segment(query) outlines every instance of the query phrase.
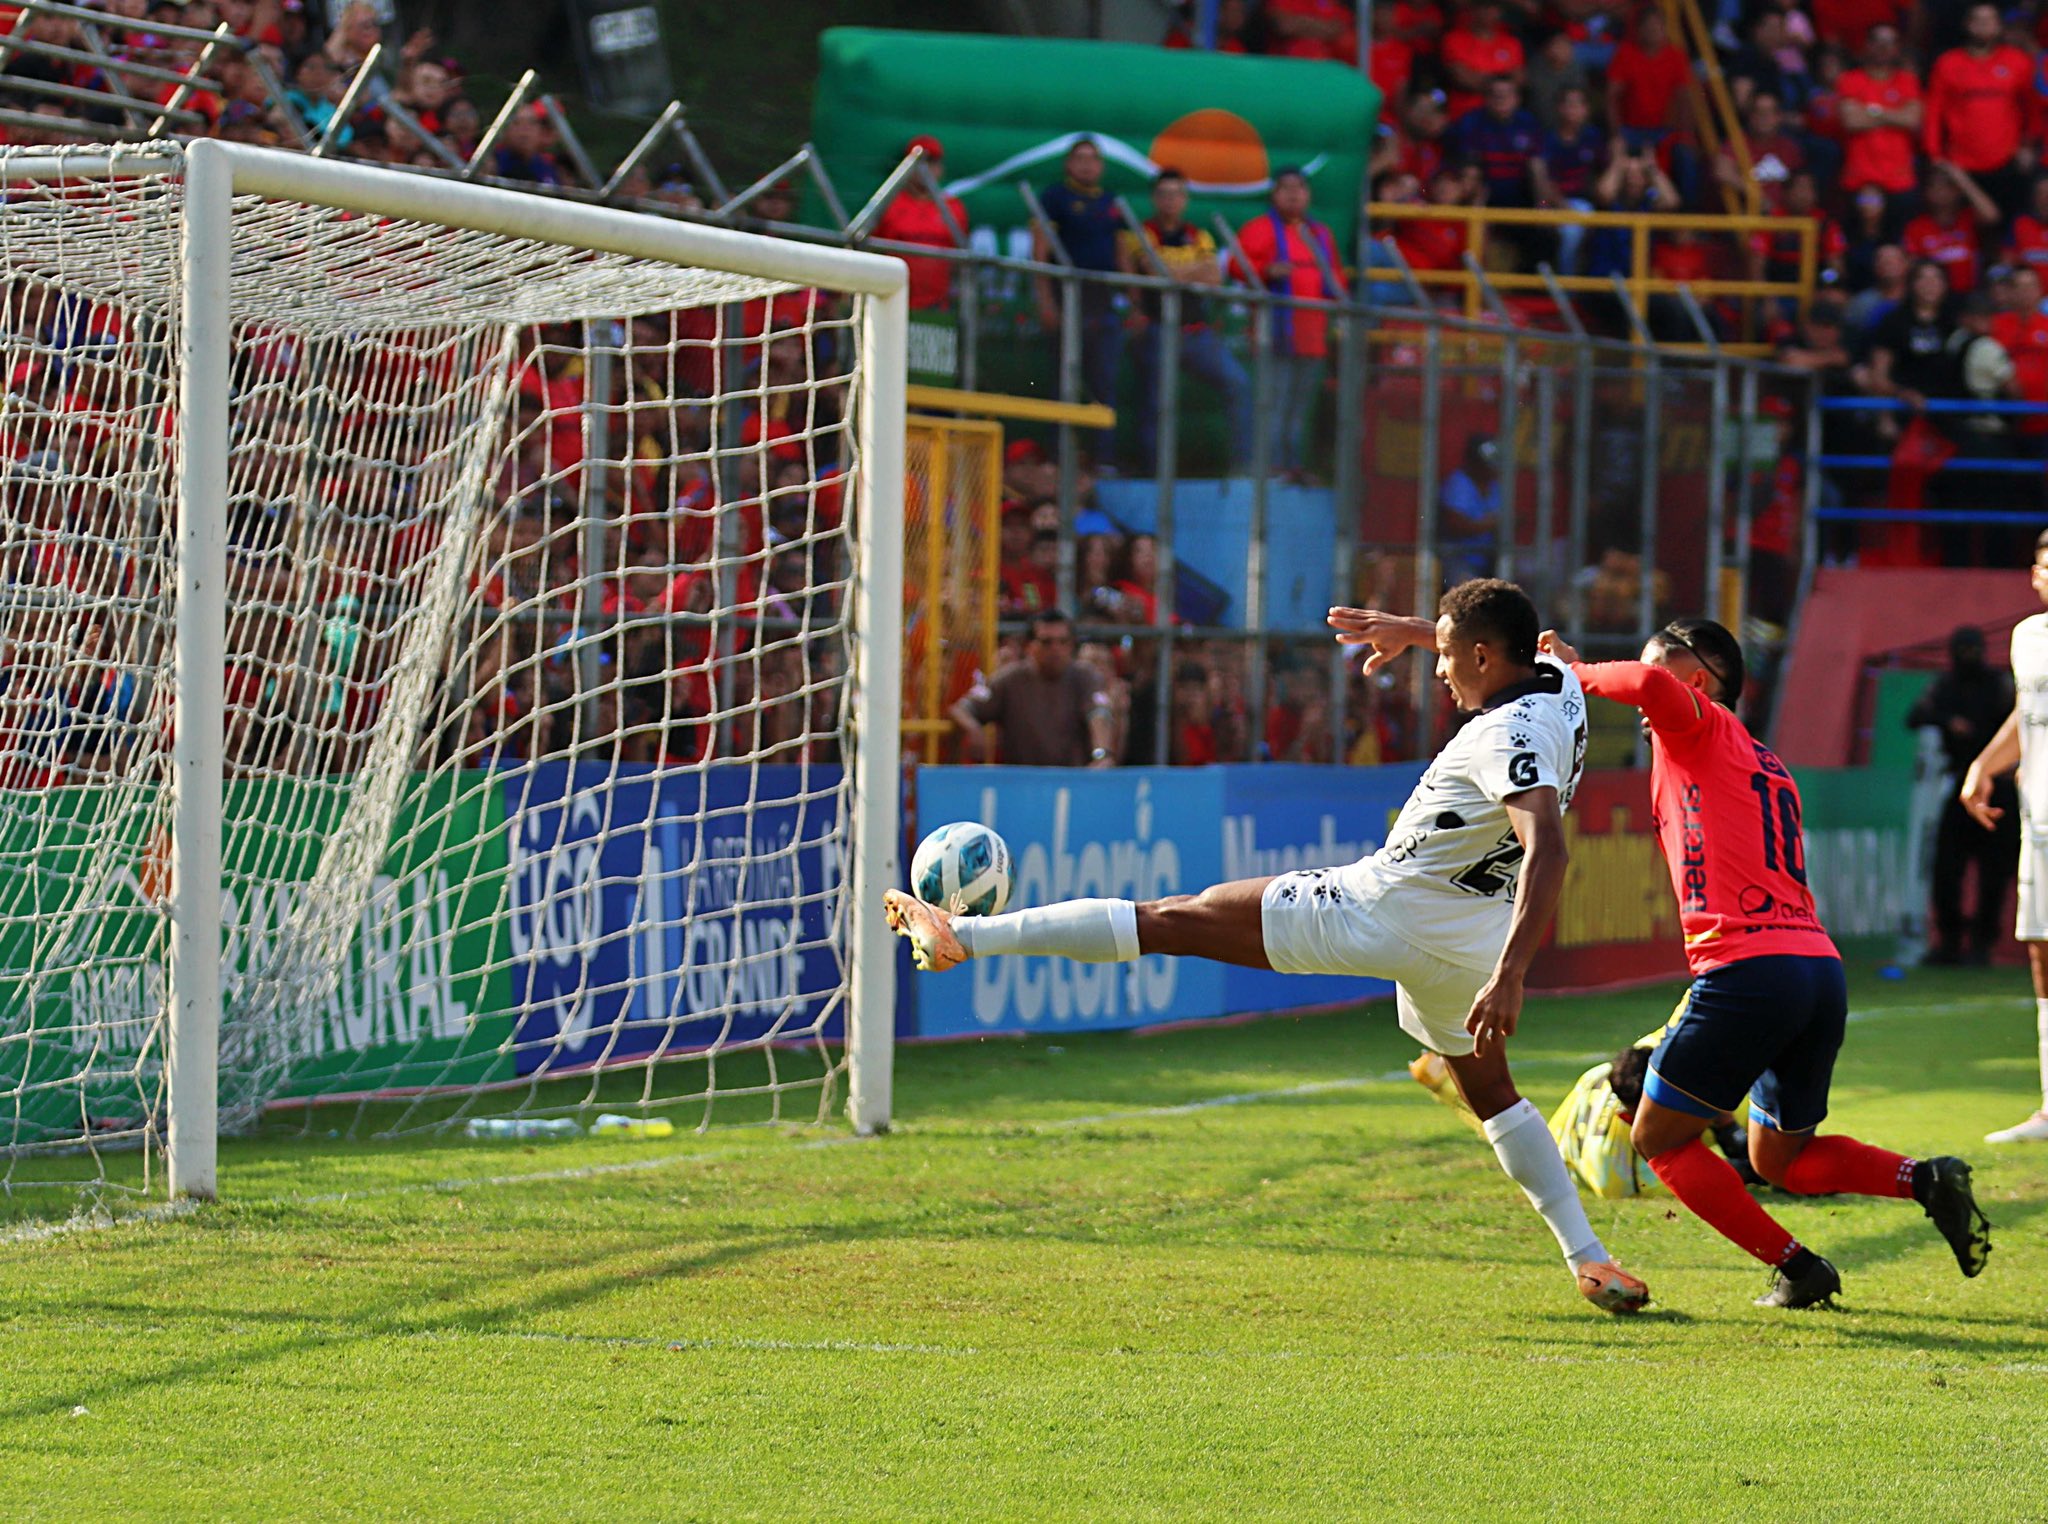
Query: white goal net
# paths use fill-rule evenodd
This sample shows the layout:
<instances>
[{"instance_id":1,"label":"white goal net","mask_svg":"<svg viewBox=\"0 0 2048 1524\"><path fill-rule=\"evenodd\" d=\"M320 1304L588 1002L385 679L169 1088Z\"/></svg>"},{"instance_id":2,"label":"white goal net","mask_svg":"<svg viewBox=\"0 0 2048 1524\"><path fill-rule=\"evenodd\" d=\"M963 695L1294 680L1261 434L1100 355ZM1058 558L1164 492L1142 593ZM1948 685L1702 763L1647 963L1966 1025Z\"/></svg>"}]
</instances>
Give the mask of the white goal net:
<instances>
[{"instance_id":1,"label":"white goal net","mask_svg":"<svg viewBox=\"0 0 2048 1524\"><path fill-rule=\"evenodd\" d=\"M238 150L235 158L318 194L235 194L226 232L225 494L188 504L213 424L194 292L209 276L193 187L209 148L122 157L0 152L0 1080L0 1177L10 1189L79 1177L140 1183L179 1106L190 1125L211 1099L169 1055L181 1002L207 999L204 957L173 981L174 906L193 914L189 864L219 850L218 1105L221 1131L287 1122L376 1133L447 1125L471 1115L819 1120L844 1102L861 852L895 853L858 819L863 678L894 684L856 618L868 578L859 526L873 401L870 345L883 261L803 250L850 281L773 279L788 245L661 224L663 235L713 240L717 262L617 253L629 216L432 183L460 212L442 221L403 176ZM202 653L210 605L221 650L219 750L209 759L203 683L178 668L180 619ZM876 774L895 787L893 710ZM209 535L225 581L204 577Z\"/></svg>"}]
</instances>

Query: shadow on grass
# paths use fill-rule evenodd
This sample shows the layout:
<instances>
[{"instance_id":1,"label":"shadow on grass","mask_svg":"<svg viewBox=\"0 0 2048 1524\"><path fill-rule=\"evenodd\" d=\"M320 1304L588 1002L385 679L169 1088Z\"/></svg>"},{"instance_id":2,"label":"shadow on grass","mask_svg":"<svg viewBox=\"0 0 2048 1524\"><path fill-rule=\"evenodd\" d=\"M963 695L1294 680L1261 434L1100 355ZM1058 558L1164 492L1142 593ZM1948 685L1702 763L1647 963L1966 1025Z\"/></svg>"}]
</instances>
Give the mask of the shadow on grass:
<instances>
[{"instance_id":1,"label":"shadow on grass","mask_svg":"<svg viewBox=\"0 0 2048 1524\"><path fill-rule=\"evenodd\" d=\"M474 1257L440 1277L390 1287L395 1295L364 1307L360 1316L328 1320L271 1308L224 1312L218 1308L109 1307L119 1315L166 1322L182 1317L216 1323L248 1322L300 1328L295 1335L220 1350L148 1371L44 1393L19 1393L0 1406L0 1422L65 1413L75 1404L88 1405L187 1382L235 1375L319 1348L433 1334L494 1333L509 1325L523 1332L531 1320L596 1301L629 1283L713 1272L758 1256L798 1248L815 1241L812 1234L784 1234L758 1240L658 1252L650 1257L644 1248L612 1251L545 1265L523 1264L493 1276L478 1277ZM563 1272L585 1272L575 1285L543 1289L486 1308L436 1306L459 1297L472 1304L479 1292L540 1275L556 1281ZM622 1258L632 1260L631 1269L603 1269ZM16 1377L26 1383L35 1373L17 1368Z\"/></svg>"}]
</instances>

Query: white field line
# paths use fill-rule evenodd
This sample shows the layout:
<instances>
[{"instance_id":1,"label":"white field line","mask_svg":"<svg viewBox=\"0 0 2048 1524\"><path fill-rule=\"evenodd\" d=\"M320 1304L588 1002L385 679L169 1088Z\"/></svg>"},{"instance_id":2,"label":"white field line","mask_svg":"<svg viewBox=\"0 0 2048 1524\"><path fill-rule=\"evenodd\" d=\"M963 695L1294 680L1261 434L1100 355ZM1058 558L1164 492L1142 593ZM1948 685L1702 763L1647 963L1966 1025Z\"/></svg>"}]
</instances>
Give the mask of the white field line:
<instances>
[{"instance_id":1,"label":"white field line","mask_svg":"<svg viewBox=\"0 0 2048 1524\"><path fill-rule=\"evenodd\" d=\"M626 1161L273 1198L288 1205L326 1204L433 1193L448 1194L493 1187L512 1187L643 1173L681 1165L756 1156L761 1150L722 1149L668 1154ZM1406 1068L1371 1076L1355 1076L1203 1098L1187 1102L1057 1119L1032 1126L1031 1131L1043 1132L1194 1114L1207 1110L1413 1082ZM57 1222L32 1222L0 1232L0 1245L37 1242L132 1224L171 1220L196 1211L198 1203L176 1202L117 1216L98 1211ZM1983 1004L1981 1000L1851 1011L1848 1020L1858 1022L1907 1015L1948 1015ZM1604 1052L1530 1060L1519 1066L1525 1070L1562 1065L1595 1063L1610 1055ZM817 1150L870 1141L853 1135L838 1135L794 1145L801 1150Z\"/></svg>"},{"instance_id":2,"label":"white field line","mask_svg":"<svg viewBox=\"0 0 2048 1524\"><path fill-rule=\"evenodd\" d=\"M837 1338L806 1340L739 1337L638 1337L505 1328L420 1330L400 1337L440 1340L499 1339L523 1342L669 1351L677 1354L782 1353L981 1358L1015 1353L1001 1347ZM1414 1350L1371 1353L1371 1360L1395 1364L1427 1364L1478 1359L1514 1364L1597 1365L1679 1364L1691 1360L1683 1351L1660 1357L1632 1347L1599 1351ZM1147 1362L1207 1362L1256 1363L1301 1361L1355 1364L1361 1356L1358 1350L1250 1349L1141 1349L1048 1351L1041 1346L1037 1352ZM1919 1355L1882 1351L1858 1352L1858 1364L2008 1375L2048 1375L2048 1361L1948 1362L1931 1366Z\"/></svg>"}]
</instances>

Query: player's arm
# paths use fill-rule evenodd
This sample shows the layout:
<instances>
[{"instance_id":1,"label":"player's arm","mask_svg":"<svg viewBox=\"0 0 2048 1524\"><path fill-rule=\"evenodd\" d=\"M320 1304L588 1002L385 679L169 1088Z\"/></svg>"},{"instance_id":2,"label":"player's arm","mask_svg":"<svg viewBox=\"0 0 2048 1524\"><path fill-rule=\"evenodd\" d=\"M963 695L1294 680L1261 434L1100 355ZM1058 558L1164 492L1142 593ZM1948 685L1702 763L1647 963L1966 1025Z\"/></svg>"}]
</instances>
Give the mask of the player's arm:
<instances>
[{"instance_id":1,"label":"player's arm","mask_svg":"<svg viewBox=\"0 0 2048 1524\"><path fill-rule=\"evenodd\" d=\"M2016 708L2006 718L1996 733L1966 771L1959 797L1966 811L1987 830L1994 829L2004 812L1990 803L1995 779L2015 769L2020 759L2020 715Z\"/></svg>"},{"instance_id":2,"label":"player's arm","mask_svg":"<svg viewBox=\"0 0 2048 1524\"><path fill-rule=\"evenodd\" d=\"M1501 801L1524 852L1509 933L1491 978L1476 999L1465 1026L1475 1039L1475 1053L1483 1055L1515 1033L1524 995L1524 981L1556 909L1565 880L1568 854L1558 790L1547 785L1512 794Z\"/></svg>"},{"instance_id":3,"label":"player's arm","mask_svg":"<svg viewBox=\"0 0 2048 1524\"><path fill-rule=\"evenodd\" d=\"M1342 645L1371 647L1363 668L1367 674L1375 672L1412 647L1435 652L1437 648L1437 626L1429 619L1391 614L1376 610L1333 606L1327 613L1327 622L1336 632L1336 638Z\"/></svg>"},{"instance_id":4,"label":"player's arm","mask_svg":"<svg viewBox=\"0 0 2048 1524\"><path fill-rule=\"evenodd\" d=\"M1577 652L1553 631L1545 631L1539 639L1539 650L1569 665L1588 694L1637 707L1657 733L1674 738L1687 734L1702 723L1712 702L1703 692L1684 683L1664 669L1637 661L1587 663L1580 660Z\"/></svg>"}]
</instances>

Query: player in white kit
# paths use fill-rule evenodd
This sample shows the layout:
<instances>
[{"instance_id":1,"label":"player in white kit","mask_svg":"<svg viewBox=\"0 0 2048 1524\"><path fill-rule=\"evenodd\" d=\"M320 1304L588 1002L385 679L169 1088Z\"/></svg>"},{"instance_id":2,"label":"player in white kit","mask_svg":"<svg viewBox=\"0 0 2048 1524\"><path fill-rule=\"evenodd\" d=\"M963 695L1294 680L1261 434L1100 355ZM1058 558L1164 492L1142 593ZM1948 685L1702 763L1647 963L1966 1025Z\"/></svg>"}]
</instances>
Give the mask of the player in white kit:
<instances>
[{"instance_id":1,"label":"player in white kit","mask_svg":"<svg viewBox=\"0 0 2048 1524\"><path fill-rule=\"evenodd\" d=\"M885 895L890 924L912 941L916 966L938 972L972 957L1007 953L1063 956L1086 962L1128 961L1147 954L1195 956L1286 973L1355 975L1394 981L1400 1025L1445 1060L1505 1168L1551 1227L1585 1297L1609 1311L1633 1312L1649 1301L1644 1283L1617 1268L1592 1229L1543 1116L1515 1090L1503 1043L1516 1029L1526 973L1555 909L1567 863L1562 816L1578 783L1586 750L1585 698L1570 670L1537 654L1538 618L1527 596L1511 584L1484 578L1447 592L1436 623L1364 610L1332 609L1329 620L1342 642L1369 647L1368 672L1415 645L1436 651L1438 674L1472 718L1437 757L1409 797L1381 850L1355 864L1217 884L1201 894L1153 901L1077 900L987 917L956 917L893 889Z\"/></svg>"},{"instance_id":2,"label":"player in white kit","mask_svg":"<svg viewBox=\"0 0 2048 1524\"><path fill-rule=\"evenodd\" d=\"M2043 1098L2041 1108L2018 1125L1986 1135L1991 1143L2048 1141L2048 612L2020 620L2011 634L2010 655L2015 691L2015 709L1967 771L1961 789L1962 804L1987 829L1994 828L2002 812L1991 804L1994 780L2017 767L2022 827L2016 936L2027 948L2035 997ZM2048 605L2048 531L2038 538L2030 577L2036 594Z\"/></svg>"}]
</instances>

